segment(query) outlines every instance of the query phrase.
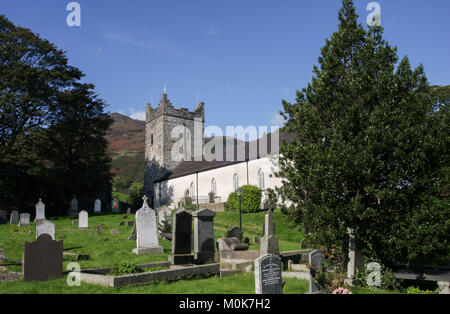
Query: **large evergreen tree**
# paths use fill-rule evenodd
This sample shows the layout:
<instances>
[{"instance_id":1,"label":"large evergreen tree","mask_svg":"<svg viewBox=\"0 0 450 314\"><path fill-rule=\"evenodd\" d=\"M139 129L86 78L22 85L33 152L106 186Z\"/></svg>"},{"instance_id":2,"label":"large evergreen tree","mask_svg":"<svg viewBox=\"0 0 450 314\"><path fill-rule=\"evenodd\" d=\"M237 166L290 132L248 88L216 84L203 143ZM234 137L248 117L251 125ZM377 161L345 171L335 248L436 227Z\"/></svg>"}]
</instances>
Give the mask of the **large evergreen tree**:
<instances>
[{"instance_id":1,"label":"large evergreen tree","mask_svg":"<svg viewBox=\"0 0 450 314\"><path fill-rule=\"evenodd\" d=\"M110 161L107 155L107 142L105 136L112 121L104 111L105 105L93 92L94 85L79 82L84 75L79 69L69 65L65 53L27 29L16 26L4 16L0 16L0 201L0 205L5 208L31 211L38 198L43 198L49 211L55 213L65 213L69 202L74 193L80 196L94 196L104 190L106 184L110 181L109 166Z\"/></svg>"},{"instance_id":2,"label":"large evergreen tree","mask_svg":"<svg viewBox=\"0 0 450 314\"><path fill-rule=\"evenodd\" d=\"M348 245L348 228L353 229L359 245L368 257L388 265L400 262L419 264L447 261L450 255L449 235L450 211L448 196L449 168L449 118L447 105L437 101L428 83L422 66L412 69L406 56L399 63L396 48L391 46L382 38L382 27L365 28L358 23L353 0L343 0L343 6L339 12L339 29L326 41L318 60L319 66L314 66L312 82L297 95L296 103L283 102L286 131L298 134L297 140L282 144L279 175L283 180L283 185L278 191L284 199L292 201L284 210L296 224L308 231L308 239L314 244L342 250L344 256Z\"/></svg>"}]
</instances>

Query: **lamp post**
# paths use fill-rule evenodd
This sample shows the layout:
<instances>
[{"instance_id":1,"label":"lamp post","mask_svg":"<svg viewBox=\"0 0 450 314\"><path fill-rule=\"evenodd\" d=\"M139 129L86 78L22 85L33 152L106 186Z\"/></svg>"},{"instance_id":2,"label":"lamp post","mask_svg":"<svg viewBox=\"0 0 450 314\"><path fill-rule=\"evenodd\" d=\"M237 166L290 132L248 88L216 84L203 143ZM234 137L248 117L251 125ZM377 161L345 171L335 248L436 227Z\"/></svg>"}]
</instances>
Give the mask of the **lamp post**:
<instances>
[{"instance_id":1,"label":"lamp post","mask_svg":"<svg viewBox=\"0 0 450 314\"><path fill-rule=\"evenodd\" d=\"M240 222L240 229L242 233L242 216L241 203L242 189L240 188L238 188L236 192L238 197L239 197L239 206Z\"/></svg>"}]
</instances>

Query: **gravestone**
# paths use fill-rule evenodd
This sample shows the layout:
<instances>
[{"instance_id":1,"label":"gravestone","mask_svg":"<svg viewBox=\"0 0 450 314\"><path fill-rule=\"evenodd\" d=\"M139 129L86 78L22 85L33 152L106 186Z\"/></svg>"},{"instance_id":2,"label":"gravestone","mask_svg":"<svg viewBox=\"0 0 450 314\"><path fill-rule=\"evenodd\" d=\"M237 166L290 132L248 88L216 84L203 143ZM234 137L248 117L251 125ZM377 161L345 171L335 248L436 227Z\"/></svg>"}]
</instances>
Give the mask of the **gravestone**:
<instances>
[{"instance_id":1,"label":"gravestone","mask_svg":"<svg viewBox=\"0 0 450 314\"><path fill-rule=\"evenodd\" d=\"M209 209L197 210L193 215L194 219L194 256L196 264L203 264L207 262L214 262L215 253L214 236L214 217L217 215Z\"/></svg>"},{"instance_id":2,"label":"gravestone","mask_svg":"<svg viewBox=\"0 0 450 314\"><path fill-rule=\"evenodd\" d=\"M325 260L325 256L323 252L319 250L314 250L309 254L310 276L309 289L309 293L307 294L316 294L320 293L321 289L321 288L320 284L318 284L314 277L316 273L320 270Z\"/></svg>"},{"instance_id":3,"label":"gravestone","mask_svg":"<svg viewBox=\"0 0 450 314\"><path fill-rule=\"evenodd\" d=\"M227 232L226 238L236 238L240 241L242 241L242 234L243 234L240 228L236 226L234 226L229 230Z\"/></svg>"},{"instance_id":4,"label":"gravestone","mask_svg":"<svg viewBox=\"0 0 450 314\"><path fill-rule=\"evenodd\" d=\"M241 243L237 238L219 238L217 241L217 247L219 251L241 251L248 250L249 246L249 245L245 243Z\"/></svg>"},{"instance_id":5,"label":"gravestone","mask_svg":"<svg viewBox=\"0 0 450 314\"><path fill-rule=\"evenodd\" d=\"M273 221L273 234L275 234L276 230L276 225ZM262 233L263 231L263 237L265 234L265 229L266 231L265 223L264 221L263 225L263 229Z\"/></svg>"},{"instance_id":6,"label":"gravestone","mask_svg":"<svg viewBox=\"0 0 450 314\"><path fill-rule=\"evenodd\" d=\"M82 229L88 229L88 212L84 210L79 212L79 217L78 221L79 227L77 228Z\"/></svg>"},{"instance_id":7,"label":"gravestone","mask_svg":"<svg viewBox=\"0 0 450 314\"><path fill-rule=\"evenodd\" d=\"M13 210L10 217L10 224L18 224L19 222L19 212L17 210Z\"/></svg>"},{"instance_id":8,"label":"gravestone","mask_svg":"<svg viewBox=\"0 0 450 314\"><path fill-rule=\"evenodd\" d=\"M133 249L133 253L139 255L156 254L161 253L164 251L162 246L159 246L158 241L157 230L156 215L155 211L148 206L147 202L147 198L145 195L143 198L143 207L137 211L135 219L136 219L137 244L137 248Z\"/></svg>"},{"instance_id":9,"label":"gravestone","mask_svg":"<svg viewBox=\"0 0 450 314\"><path fill-rule=\"evenodd\" d=\"M20 216L20 218L18 226L30 226L30 214L28 213L21 213Z\"/></svg>"},{"instance_id":10,"label":"gravestone","mask_svg":"<svg viewBox=\"0 0 450 314\"><path fill-rule=\"evenodd\" d=\"M129 240L137 240L136 225L134 222L133 227L133 228L128 239Z\"/></svg>"},{"instance_id":11,"label":"gravestone","mask_svg":"<svg viewBox=\"0 0 450 314\"><path fill-rule=\"evenodd\" d=\"M76 217L78 214L78 201L75 195L74 194L72 201L71 199L71 204L68 212L68 216L71 217Z\"/></svg>"},{"instance_id":12,"label":"gravestone","mask_svg":"<svg viewBox=\"0 0 450 314\"><path fill-rule=\"evenodd\" d=\"M45 215L45 205L42 201L42 199L39 199L39 201L35 206L36 211L35 222L37 222L41 220L46 220Z\"/></svg>"},{"instance_id":13,"label":"gravestone","mask_svg":"<svg viewBox=\"0 0 450 314\"><path fill-rule=\"evenodd\" d=\"M261 238L260 247L260 256L267 254L279 255L279 249L278 240L274 233L273 212L270 210L268 210L265 215L265 235Z\"/></svg>"},{"instance_id":14,"label":"gravestone","mask_svg":"<svg viewBox=\"0 0 450 314\"><path fill-rule=\"evenodd\" d=\"M126 214L129 215L131 214L131 208L128 208Z\"/></svg>"},{"instance_id":15,"label":"gravestone","mask_svg":"<svg viewBox=\"0 0 450 314\"><path fill-rule=\"evenodd\" d=\"M349 251L348 255L349 259L347 266L347 277L345 280L345 284L352 286L355 284L355 280L354 275L355 277L356 272L361 272L360 273L364 271L364 263L363 256L357 245L355 240L355 236L353 230L349 228L348 230L349 240Z\"/></svg>"},{"instance_id":16,"label":"gravestone","mask_svg":"<svg viewBox=\"0 0 450 314\"><path fill-rule=\"evenodd\" d=\"M6 211L2 210L0 210L0 224L6 224L7 222L8 213Z\"/></svg>"},{"instance_id":17,"label":"gravestone","mask_svg":"<svg viewBox=\"0 0 450 314\"><path fill-rule=\"evenodd\" d=\"M51 236L52 240L55 240L55 226L52 222L45 220L38 220L36 226L36 239L42 234L47 234Z\"/></svg>"},{"instance_id":18,"label":"gravestone","mask_svg":"<svg viewBox=\"0 0 450 314\"><path fill-rule=\"evenodd\" d=\"M97 232L99 236L103 235L103 225L101 224L97 224Z\"/></svg>"},{"instance_id":19,"label":"gravestone","mask_svg":"<svg viewBox=\"0 0 450 314\"><path fill-rule=\"evenodd\" d=\"M100 199L96 199L94 203L94 213L100 213L101 211L101 206L102 204Z\"/></svg>"},{"instance_id":20,"label":"gravestone","mask_svg":"<svg viewBox=\"0 0 450 314\"><path fill-rule=\"evenodd\" d=\"M119 213L120 211L120 204L118 200L117 199L113 199L112 202L111 209L112 207L112 212L115 213Z\"/></svg>"},{"instance_id":21,"label":"gravestone","mask_svg":"<svg viewBox=\"0 0 450 314\"><path fill-rule=\"evenodd\" d=\"M282 282L282 273L281 260L279 256L270 254L266 254L259 257L255 260L255 294L282 294L283 283Z\"/></svg>"},{"instance_id":22,"label":"gravestone","mask_svg":"<svg viewBox=\"0 0 450 314\"><path fill-rule=\"evenodd\" d=\"M192 223L192 215L188 212L184 210L178 210L175 214L173 219L172 242L172 253L169 257L169 261L172 265L176 265L191 264L194 262L194 256L191 252L191 245Z\"/></svg>"},{"instance_id":23,"label":"gravestone","mask_svg":"<svg viewBox=\"0 0 450 314\"><path fill-rule=\"evenodd\" d=\"M25 247L23 261L23 271L24 281L46 281L52 278L57 278L62 276L63 268L63 240L57 241L52 240L51 236L47 234L43 234L38 237L36 241L31 243L25 242Z\"/></svg>"}]
</instances>

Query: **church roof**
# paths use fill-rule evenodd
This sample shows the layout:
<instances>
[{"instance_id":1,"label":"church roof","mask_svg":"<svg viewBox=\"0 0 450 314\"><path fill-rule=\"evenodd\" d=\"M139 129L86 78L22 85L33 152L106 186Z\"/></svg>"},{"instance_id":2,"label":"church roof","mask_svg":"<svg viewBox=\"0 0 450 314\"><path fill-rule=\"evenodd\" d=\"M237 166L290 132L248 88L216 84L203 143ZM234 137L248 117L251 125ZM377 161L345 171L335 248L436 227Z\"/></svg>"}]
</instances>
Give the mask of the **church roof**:
<instances>
[{"instance_id":1,"label":"church roof","mask_svg":"<svg viewBox=\"0 0 450 314\"><path fill-rule=\"evenodd\" d=\"M264 147L260 147L260 143L265 143L260 139L249 142L241 142L234 138L234 151L229 154L234 157L231 161L226 159L227 153L230 149L225 148L223 151L223 156L222 161L215 160L213 161L206 161L203 156L202 161L183 161L165 175L154 182L160 182L193 174L236 164L266 157L268 155L279 153L278 148L272 152L271 145L272 141L272 137L268 135L267 140L267 149ZM296 137L296 134L288 133L280 130L279 144L281 145L284 140L288 141ZM245 149L244 160L238 160L238 149L239 145L245 145ZM257 155L251 155L250 147L255 144L257 148ZM223 138L225 147L226 138Z\"/></svg>"}]
</instances>

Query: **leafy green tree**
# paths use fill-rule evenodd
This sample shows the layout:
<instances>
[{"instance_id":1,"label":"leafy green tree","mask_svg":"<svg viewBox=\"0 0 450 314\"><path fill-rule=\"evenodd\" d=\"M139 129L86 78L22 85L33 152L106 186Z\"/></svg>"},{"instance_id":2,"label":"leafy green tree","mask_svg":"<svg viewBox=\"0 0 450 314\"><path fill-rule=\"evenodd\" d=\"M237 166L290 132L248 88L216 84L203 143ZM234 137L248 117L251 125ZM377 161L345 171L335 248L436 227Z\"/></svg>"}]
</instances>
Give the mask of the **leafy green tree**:
<instances>
[{"instance_id":1,"label":"leafy green tree","mask_svg":"<svg viewBox=\"0 0 450 314\"><path fill-rule=\"evenodd\" d=\"M247 185L241 187L242 191L241 202L242 213L248 213L257 212L261 211L261 205L262 193L261 189L256 186ZM229 196L225 205L226 210L239 210L239 198L236 192L232 192Z\"/></svg>"},{"instance_id":2,"label":"leafy green tree","mask_svg":"<svg viewBox=\"0 0 450 314\"><path fill-rule=\"evenodd\" d=\"M352 228L358 243L366 256L388 265L399 262L419 264L447 261L450 256L449 234L450 209L448 197L449 167L449 120L448 109L436 99L427 81L422 65L413 70L406 56L398 63L397 49L391 46L382 38L382 27L371 27L367 30L358 22L353 1L343 0L343 6L339 12L339 28L325 43L318 61L320 66L314 66L312 82L301 91L297 91L296 103L283 102L286 123L285 130L299 136L281 147L280 170L277 175L283 179L283 185L277 191L283 199L292 201L282 209L301 229L306 229L308 242L338 250L345 255L348 247L348 228Z\"/></svg>"},{"instance_id":3,"label":"leafy green tree","mask_svg":"<svg viewBox=\"0 0 450 314\"><path fill-rule=\"evenodd\" d=\"M69 65L65 53L46 40L41 38L27 29L16 26L4 16L0 16L0 169L0 203L10 207L30 210L40 197L44 199L49 212L54 214L66 212L68 204L73 194L83 197L94 197L105 189L105 185L110 181L109 166L110 160L107 156L107 142L105 136L112 122L109 116L103 112L106 106L93 91L94 85L79 83L84 75L80 70Z\"/></svg>"}]
</instances>

